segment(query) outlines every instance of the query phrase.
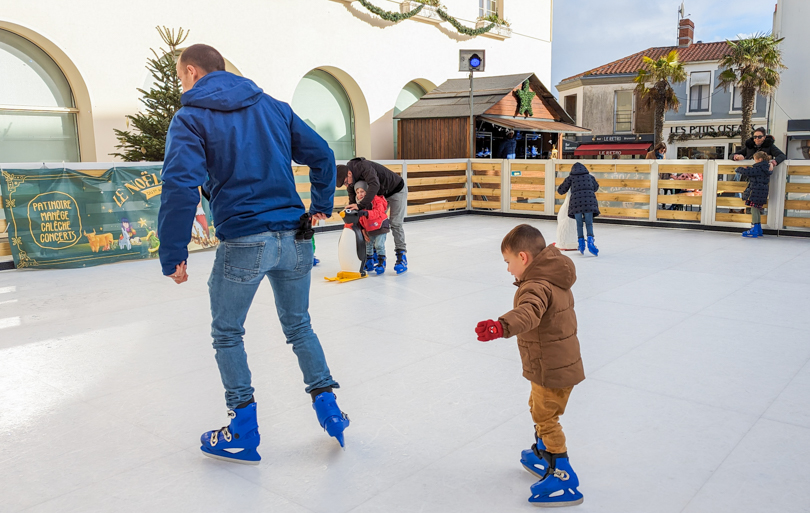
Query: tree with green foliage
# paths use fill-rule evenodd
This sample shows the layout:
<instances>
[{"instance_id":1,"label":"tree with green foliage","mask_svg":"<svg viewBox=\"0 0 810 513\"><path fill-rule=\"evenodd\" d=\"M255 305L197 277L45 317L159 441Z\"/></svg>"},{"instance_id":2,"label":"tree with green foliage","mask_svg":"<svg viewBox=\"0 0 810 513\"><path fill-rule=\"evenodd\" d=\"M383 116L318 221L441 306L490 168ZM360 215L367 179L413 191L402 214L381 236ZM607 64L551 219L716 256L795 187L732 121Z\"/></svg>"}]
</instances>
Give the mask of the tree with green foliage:
<instances>
[{"instance_id":1,"label":"tree with green foliage","mask_svg":"<svg viewBox=\"0 0 810 513\"><path fill-rule=\"evenodd\" d=\"M646 107L654 109L654 122L655 144L663 141L663 128L665 112L669 110L677 112L680 104L673 88L672 84L685 82L686 78L686 72L682 64L678 59L678 54L676 50L672 50L668 55L660 57L656 60L646 56L643 59L643 67L639 69L634 80L637 84L635 90L640 96Z\"/></svg>"},{"instance_id":2,"label":"tree with green foliage","mask_svg":"<svg viewBox=\"0 0 810 513\"><path fill-rule=\"evenodd\" d=\"M146 67L152 75L154 83L148 92L138 87L137 91L143 95L141 102L145 105L145 110L134 115L126 115L128 129L132 125L133 131L113 129L119 142L115 147L121 151L110 154L128 162L145 161L162 161L164 157L166 139L169 125L174 115L181 106L182 87L176 71L176 59L179 53L178 48L188 36L188 32L181 28L176 32L165 27L156 27L168 50L159 49L161 54L150 48L154 56L148 59Z\"/></svg>"},{"instance_id":3,"label":"tree with green foliage","mask_svg":"<svg viewBox=\"0 0 810 513\"><path fill-rule=\"evenodd\" d=\"M739 88L742 104L741 141L743 145L751 136L751 116L754 109L757 92L765 97L773 95L780 82L780 71L787 68L783 62L779 43L785 38L777 38L771 34L757 34L753 36L737 41L727 41L729 51L720 62L720 68L725 70L719 75L719 83L717 87L722 87L727 91L732 87Z\"/></svg>"}]
</instances>

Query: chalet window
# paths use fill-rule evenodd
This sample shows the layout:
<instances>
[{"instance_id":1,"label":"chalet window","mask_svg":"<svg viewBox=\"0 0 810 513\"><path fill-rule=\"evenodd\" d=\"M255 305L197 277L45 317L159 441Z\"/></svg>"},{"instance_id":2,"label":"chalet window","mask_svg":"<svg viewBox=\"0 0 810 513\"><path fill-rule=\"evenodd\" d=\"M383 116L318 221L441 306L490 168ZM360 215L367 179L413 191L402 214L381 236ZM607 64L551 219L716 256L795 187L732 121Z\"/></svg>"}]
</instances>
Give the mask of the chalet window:
<instances>
[{"instance_id":1,"label":"chalet window","mask_svg":"<svg viewBox=\"0 0 810 513\"><path fill-rule=\"evenodd\" d=\"M569 95L564 97L564 108L566 112L570 115L576 125L577 121L577 95Z\"/></svg>"},{"instance_id":2,"label":"chalet window","mask_svg":"<svg viewBox=\"0 0 810 513\"><path fill-rule=\"evenodd\" d=\"M632 133L633 95L633 90L627 91L617 91L615 94L614 121L614 133Z\"/></svg>"},{"instance_id":3,"label":"chalet window","mask_svg":"<svg viewBox=\"0 0 810 513\"><path fill-rule=\"evenodd\" d=\"M711 87L711 72L692 72L690 76L689 105L689 112L709 112L710 107Z\"/></svg>"}]
</instances>

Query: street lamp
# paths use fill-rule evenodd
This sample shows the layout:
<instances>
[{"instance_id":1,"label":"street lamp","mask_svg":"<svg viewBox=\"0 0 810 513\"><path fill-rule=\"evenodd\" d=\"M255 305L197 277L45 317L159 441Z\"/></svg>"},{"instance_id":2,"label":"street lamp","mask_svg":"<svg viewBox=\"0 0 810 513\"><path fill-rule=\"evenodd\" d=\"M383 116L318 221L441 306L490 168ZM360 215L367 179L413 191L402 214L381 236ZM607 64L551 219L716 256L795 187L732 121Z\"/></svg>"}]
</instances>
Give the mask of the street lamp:
<instances>
[{"instance_id":1,"label":"street lamp","mask_svg":"<svg viewBox=\"0 0 810 513\"><path fill-rule=\"evenodd\" d=\"M459 71L469 71L470 85L470 158L474 158L475 154L475 127L473 107L474 103L474 98L473 75L475 71L483 72L485 69L485 50L460 50L459 55Z\"/></svg>"}]
</instances>

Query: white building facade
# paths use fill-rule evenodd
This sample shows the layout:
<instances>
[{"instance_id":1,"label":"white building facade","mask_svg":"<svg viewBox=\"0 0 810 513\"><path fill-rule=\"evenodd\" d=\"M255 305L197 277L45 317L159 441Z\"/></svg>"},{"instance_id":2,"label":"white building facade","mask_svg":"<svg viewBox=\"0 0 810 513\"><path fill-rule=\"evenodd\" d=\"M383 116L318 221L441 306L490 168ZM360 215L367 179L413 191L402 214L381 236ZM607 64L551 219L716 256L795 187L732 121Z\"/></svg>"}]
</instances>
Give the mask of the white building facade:
<instances>
[{"instance_id":1,"label":"white building facade","mask_svg":"<svg viewBox=\"0 0 810 513\"><path fill-rule=\"evenodd\" d=\"M357 156L388 160L395 156L393 116L445 79L464 77L458 70L458 49L486 50L486 76L525 71L529 55L536 75L547 85L551 78L552 0L445 0L446 12L468 27L475 28L477 17L494 13L512 23L509 30L498 30L475 37L465 36L424 8L422 15L396 23L385 21L357 1L331 0L250 0L233 4L202 0L192 3L150 0L127 4L82 0L71 2L43 0L35 2L5 2L0 19L0 162L67 161L111 161L117 142L112 129L127 129L125 115L137 113L142 106L137 88L149 87L151 80L145 66L148 56L163 45L155 26L190 29L190 36L182 46L203 43L216 47L227 60L229 70L250 78L272 96L288 103L329 142L339 160ZM413 7L414 2L367 0L371 5L396 13Z\"/></svg>"}]
</instances>

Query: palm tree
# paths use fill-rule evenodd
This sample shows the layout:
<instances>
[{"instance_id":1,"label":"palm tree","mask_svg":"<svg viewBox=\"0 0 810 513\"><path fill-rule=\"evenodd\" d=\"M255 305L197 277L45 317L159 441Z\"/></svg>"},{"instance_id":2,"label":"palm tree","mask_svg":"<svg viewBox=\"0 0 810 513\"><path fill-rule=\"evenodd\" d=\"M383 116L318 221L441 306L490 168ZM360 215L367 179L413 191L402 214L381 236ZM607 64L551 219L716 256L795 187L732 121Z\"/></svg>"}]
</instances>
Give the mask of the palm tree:
<instances>
[{"instance_id":1,"label":"palm tree","mask_svg":"<svg viewBox=\"0 0 810 513\"><path fill-rule=\"evenodd\" d=\"M764 96L771 96L780 82L780 71L786 68L782 60L782 54L777 45L785 38L777 38L771 34L756 34L752 37L735 41L727 41L729 51L720 62L720 67L725 69L719 76L719 83L717 87L722 87L727 91L732 86L739 88L742 102L741 141L743 145L751 136L751 115L754 108L757 91Z\"/></svg>"},{"instance_id":2,"label":"palm tree","mask_svg":"<svg viewBox=\"0 0 810 513\"><path fill-rule=\"evenodd\" d=\"M680 104L671 84L684 82L687 76L682 63L678 61L678 54L676 50L672 50L668 55L660 57L656 60L646 56L643 59L643 67L639 69L634 81L638 84L635 89L645 103L647 108L654 107L654 119L655 145L663 140L663 127L665 111L670 110L677 112Z\"/></svg>"}]
</instances>

